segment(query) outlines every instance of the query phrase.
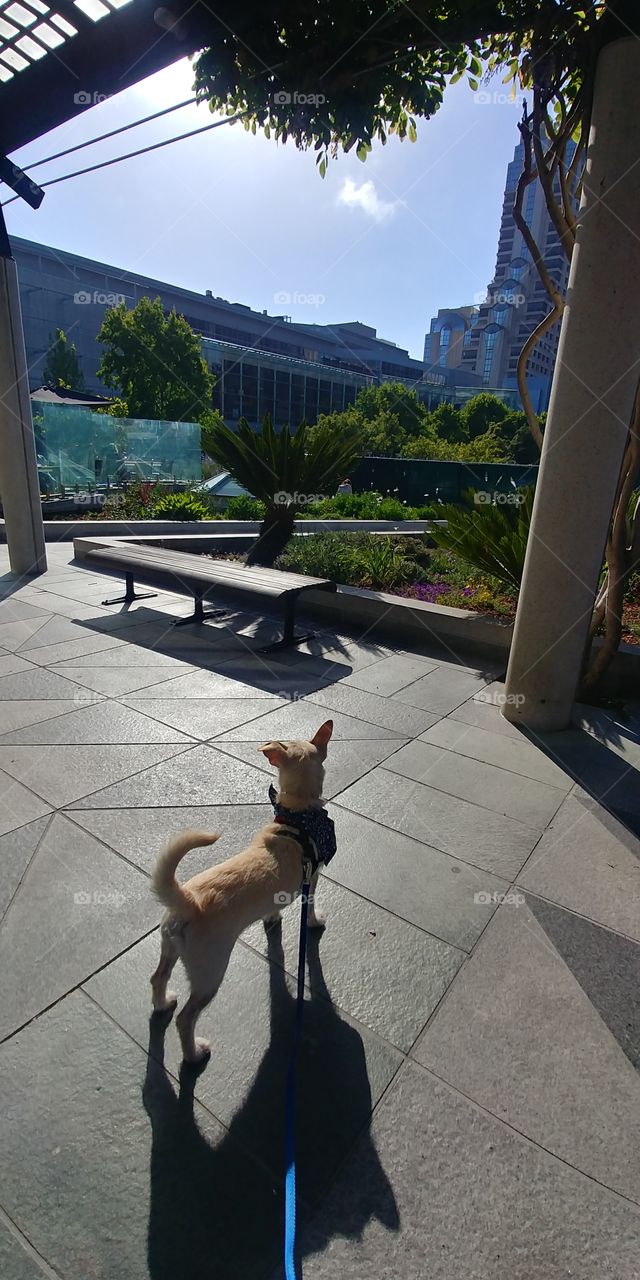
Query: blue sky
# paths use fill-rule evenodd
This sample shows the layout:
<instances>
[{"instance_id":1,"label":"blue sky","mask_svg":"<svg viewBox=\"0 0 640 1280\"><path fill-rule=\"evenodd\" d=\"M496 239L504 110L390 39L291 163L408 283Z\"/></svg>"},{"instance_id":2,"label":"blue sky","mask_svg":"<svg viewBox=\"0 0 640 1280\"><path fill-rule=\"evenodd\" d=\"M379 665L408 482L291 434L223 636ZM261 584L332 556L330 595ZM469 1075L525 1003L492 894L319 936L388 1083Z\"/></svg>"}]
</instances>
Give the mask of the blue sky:
<instances>
[{"instance_id":1,"label":"blue sky","mask_svg":"<svg viewBox=\"0 0 640 1280\"><path fill-rule=\"evenodd\" d=\"M418 122L418 141L377 145L364 165L352 153L332 163L324 180L317 173L314 154L245 133L241 125L223 127L148 155L50 188L37 212L18 201L6 210L8 232L203 292L210 288L214 294L302 322L321 323L360 320L421 359L425 329L439 307L470 304L485 289L493 273L506 169L518 139L517 122L521 109L498 80L477 95L462 81L447 90L444 105L431 121ZM186 60L95 107L11 156L21 166L191 96L192 72ZM121 136L33 171L39 182L212 121L207 106L190 106Z\"/></svg>"}]
</instances>

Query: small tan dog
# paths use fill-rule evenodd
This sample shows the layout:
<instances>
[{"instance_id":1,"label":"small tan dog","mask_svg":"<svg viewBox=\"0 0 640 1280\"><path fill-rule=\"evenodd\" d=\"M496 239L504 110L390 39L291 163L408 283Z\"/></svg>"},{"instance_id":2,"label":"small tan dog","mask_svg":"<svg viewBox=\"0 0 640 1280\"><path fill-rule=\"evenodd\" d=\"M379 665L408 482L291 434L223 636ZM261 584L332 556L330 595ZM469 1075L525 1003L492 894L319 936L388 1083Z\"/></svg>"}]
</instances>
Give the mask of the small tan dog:
<instances>
[{"instance_id":1,"label":"small tan dog","mask_svg":"<svg viewBox=\"0 0 640 1280\"><path fill-rule=\"evenodd\" d=\"M178 1002L174 994L167 991L167 984L178 957L182 960L190 982L190 996L176 1019L185 1062L200 1063L211 1052L207 1042L195 1039L195 1021L215 995L223 979L235 943L244 929L261 919L267 924L280 919L280 905L293 900L302 885L303 846L286 824L286 817L266 824L244 851L180 884L174 876L179 862L191 849L214 843L219 835L194 832L183 833L170 843L158 860L152 876L153 889L168 911L161 928L161 954L158 966L151 979L154 1011L173 1010ZM334 723L328 719L310 741L270 742L258 748L279 772L277 803L288 811L322 811L323 766ZM311 884L308 924L312 928L322 928L324 923L314 910L314 896L318 873L316 869Z\"/></svg>"}]
</instances>

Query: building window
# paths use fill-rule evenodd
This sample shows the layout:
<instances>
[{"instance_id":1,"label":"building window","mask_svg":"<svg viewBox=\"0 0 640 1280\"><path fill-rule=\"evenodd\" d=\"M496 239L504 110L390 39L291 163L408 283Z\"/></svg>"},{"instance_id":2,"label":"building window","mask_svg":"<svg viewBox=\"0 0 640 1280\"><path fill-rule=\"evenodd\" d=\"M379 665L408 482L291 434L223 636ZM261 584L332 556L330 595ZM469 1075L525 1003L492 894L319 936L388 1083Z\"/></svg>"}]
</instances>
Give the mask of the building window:
<instances>
[{"instance_id":1,"label":"building window","mask_svg":"<svg viewBox=\"0 0 640 1280\"><path fill-rule=\"evenodd\" d=\"M431 358L431 334L425 336L424 351L424 363L426 364L430 362Z\"/></svg>"},{"instance_id":2,"label":"building window","mask_svg":"<svg viewBox=\"0 0 640 1280\"><path fill-rule=\"evenodd\" d=\"M484 385L489 385L491 378L491 373L497 336L496 331L485 334L484 362L482 379Z\"/></svg>"},{"instance_id":3,"label":"building window","mask_svg":"<svg viewBox=\"0 0 640 1280\"><path fill-rule=\"evenodd\" d=\"M447 355L449 349L451 334L451 329L446 327L441 329L439 337L439 363L440 367L446 367Z\"/></svg>"}]
</instances>

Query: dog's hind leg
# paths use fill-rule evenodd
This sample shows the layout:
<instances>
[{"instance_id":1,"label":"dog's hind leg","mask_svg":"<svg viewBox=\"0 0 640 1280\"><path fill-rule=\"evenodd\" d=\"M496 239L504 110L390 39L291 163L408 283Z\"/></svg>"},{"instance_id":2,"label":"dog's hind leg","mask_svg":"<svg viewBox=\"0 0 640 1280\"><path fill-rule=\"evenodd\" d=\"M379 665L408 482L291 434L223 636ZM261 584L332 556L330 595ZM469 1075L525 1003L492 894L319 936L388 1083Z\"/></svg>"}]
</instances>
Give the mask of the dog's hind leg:
<instances>
[{"instance_id":1,"label":"dog's hind leg","mask_svg":"<svg viewBox=\"0 0 640 1280\"><path fill-rule=\"evenodd\" d=\"M173 1010L178 1002L175 993L167 991L167 984L179 955L175 940L163 931L161 933L161 953L157 968L151 978L153 1007L155 1011Z\"/></svg>"},{"instance_id":2,"label":"dog's hind leg","mask_svg":"<svg viewBox=\"0 0 640 1280\"><path fill-rule=\"evenodd\" d=\"M181 1041L184 1061L193 1064L201 1062L210 1052L209 1042L195 1038L195 1025L198 1017L211 1001L216 993L217 988L203 993L192 993L176 1018L176 1025Z\"/></svg>"}]
</instances>

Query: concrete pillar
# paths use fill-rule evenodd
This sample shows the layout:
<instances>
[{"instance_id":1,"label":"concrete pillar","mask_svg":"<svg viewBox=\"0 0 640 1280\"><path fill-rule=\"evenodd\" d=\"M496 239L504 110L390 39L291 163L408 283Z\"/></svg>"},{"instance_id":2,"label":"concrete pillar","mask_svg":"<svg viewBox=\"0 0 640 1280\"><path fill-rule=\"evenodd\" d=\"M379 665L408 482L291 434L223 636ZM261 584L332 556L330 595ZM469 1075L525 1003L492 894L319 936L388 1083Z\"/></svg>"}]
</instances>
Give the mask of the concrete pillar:
<instances>
[{"instance_id":1,"label":"concrete pillar","mask_svg":"<svg viewBox=\"0 0 640 1280\"><path fill-rule=\"evenodd\" d=\"M605 46L598 61L584 190L571 268L524 572L507 675L505 718L537 730L560 730L569 724L589 626L640 367L640 113L629 109L640 82L640 41L627 37Z\"/></svg>"},{"instance_id":2,"label":"concrete pillar","mask_svg":"<svg viewBox=\"0 0 640 1280\"><path fill-rule=\"evenodd\" d=\"M47 563L39 484L20 305L16 264L8 252L8 246L5 239L0 257L0 486L11 569L17 575L36 575L46 571Z\"/></svg>"}]
</instances>

